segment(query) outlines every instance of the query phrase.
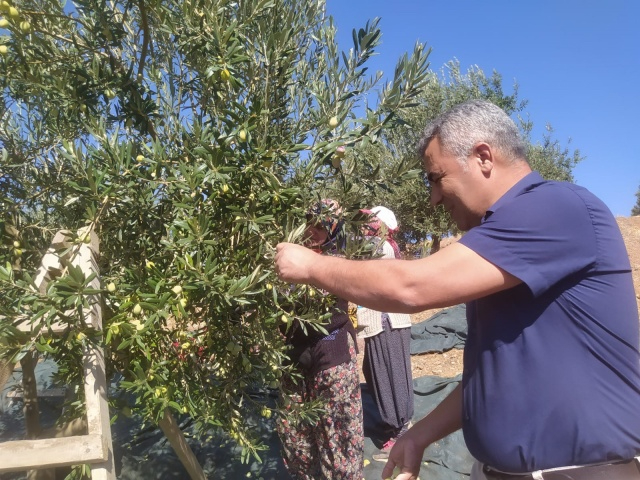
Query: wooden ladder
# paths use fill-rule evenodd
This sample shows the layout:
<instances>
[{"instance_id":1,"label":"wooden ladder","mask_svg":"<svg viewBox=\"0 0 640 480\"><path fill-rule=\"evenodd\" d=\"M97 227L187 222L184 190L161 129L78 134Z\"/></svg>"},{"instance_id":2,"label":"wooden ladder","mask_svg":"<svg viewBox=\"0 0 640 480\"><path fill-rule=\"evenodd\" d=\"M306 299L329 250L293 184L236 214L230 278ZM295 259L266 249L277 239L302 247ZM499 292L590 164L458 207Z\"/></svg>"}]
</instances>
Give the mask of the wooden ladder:
<instances>
[{"instance_id":1,"label":"wooden ladder","mask_svg":"<svg viewBox=\"0 0 640 480\"><path fill-rule=\"evenodd\" d=\"M0 443L0 472L29 470L28 480L43 480L51 478L52 472L44 469L89 463L93 480L116 480L107 397L107 387L103 349L87 342L83 348L84 386L86 401L86 420L87 434L48 439L39 439L41 431L39 422L38 395L34 370L37 360L37 352L30 352L21 360L22 374L22 383L27 440ZM99 253L99 241L96 233L81 228L76 238L89 238L89 243L71 244L71 233L63 230L57 233L43 259L34 280L35 287L44 294L50 280L59 276L64 270L64 264L81 267L86 279L94 272L97 276L91 281L90 288L101 289L97 260ZM203 470L181 431L175 418L167 408L158 424L192 480L207 480ZM86 324L96 330L102 330L101 295L89 295L88 301L90 308L84 319ZM0 391L12 372L14 365L0 364ZM28 333L33 332L38 325L25 317L18 327ZM61 334L67 325L58 324L50 326L52 334Z\"/></svg>"},{"instance_id":2,"label":"wooden ladder","mask_svg":"<svg viewBox=\"0 0 640 480\"><path fill-rule=\"evenodd\" d=\"M56 438L38 438L41 434L34 368L37 362L37 352L30 352L21 359L24 406L27 439L0 443L0 472L29 470L28 479L49 478L46 469L81 464L90 464L92 480L116 480L107 396L107 387L103 348L85 341L82 355L86 404L86 420L87 434ZM99 243L96 234L92 231L80 230L79 238L89 237L89 243L71 244L69 231L60 231L55 235L50 247L44 256L34 281L35 286L44 294L50 280L63 272L65 263L80 267L87 279L91 273L99 273L97 262ZM89 311L84 314L86 324L99 331L102 327L101 295L88 295ZM18 325L22 331L31 332L39 325L26 318ZM99 274L90 283L91 288L100 289ZM53 325L52 333L61 333L65 326ZM5 365L5 369L14 367Z\"/></svg>"}]
</instances>

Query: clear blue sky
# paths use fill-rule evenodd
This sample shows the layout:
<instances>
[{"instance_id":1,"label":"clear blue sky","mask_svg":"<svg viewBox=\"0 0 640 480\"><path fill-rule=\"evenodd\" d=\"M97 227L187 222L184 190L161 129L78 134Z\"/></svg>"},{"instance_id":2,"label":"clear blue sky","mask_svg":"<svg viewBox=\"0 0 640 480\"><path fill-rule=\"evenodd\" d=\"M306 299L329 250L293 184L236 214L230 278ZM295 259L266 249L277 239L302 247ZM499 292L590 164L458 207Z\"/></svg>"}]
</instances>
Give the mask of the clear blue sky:
<instances>
[{"instance_id":1,"label":"clear blue sky","mask_svg":"<svg viewBox=\"0 0 640 480\"><path fill-rule=\"evenodd\" d=\"M392 75L397 59L420 41L431 47L430 68L437 72L448 60L459 59L462 72L475 65L489 75L494 69L502 75L505 91L511 94L514 81L519 84L519 98L529 100L526 110L535 126L533 141L539 141L546 123L554 128L554 137L572 150L577 148L585 158L574 170L575 181L600 197L616 215L628 216L636 201L635 195L640 185L640 0L327 0L328 13L334 17L341 49L347 50L352 47L351 30L365 26L366 20L381 17L382 44L370 65L370 70L382 70L387 78Z\"/></svg>"}]
</instances>

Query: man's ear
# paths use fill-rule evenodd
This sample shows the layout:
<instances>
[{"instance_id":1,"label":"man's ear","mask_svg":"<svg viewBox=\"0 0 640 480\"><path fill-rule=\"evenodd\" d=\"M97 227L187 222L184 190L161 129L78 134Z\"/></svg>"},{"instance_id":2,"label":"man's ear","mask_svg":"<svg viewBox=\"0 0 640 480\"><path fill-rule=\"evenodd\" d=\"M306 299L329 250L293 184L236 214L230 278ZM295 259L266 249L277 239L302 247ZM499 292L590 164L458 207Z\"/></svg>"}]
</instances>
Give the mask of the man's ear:
<instances>
[{"instance_id":1,"label":"man's ear","mask_svg":"<svg viewBox=\"0 0 640 480\"><path fill-rule=\"evenodd\" d=\"M473 159L477 162L482 172L486 174L490 173L494 166L494 153L490 145L485 142L477 142L474 146L472 151L472 155Z\"/></svg>"}]
</instances>

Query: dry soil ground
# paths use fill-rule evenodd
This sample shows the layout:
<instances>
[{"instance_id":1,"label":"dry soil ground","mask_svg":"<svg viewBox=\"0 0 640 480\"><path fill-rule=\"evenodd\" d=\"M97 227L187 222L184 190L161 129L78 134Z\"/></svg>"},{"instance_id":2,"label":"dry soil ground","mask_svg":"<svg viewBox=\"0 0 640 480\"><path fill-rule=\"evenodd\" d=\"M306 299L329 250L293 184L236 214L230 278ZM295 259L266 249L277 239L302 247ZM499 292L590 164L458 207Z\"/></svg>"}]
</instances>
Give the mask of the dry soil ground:
<instances>
[{"instance_id":1,"label":"dry soil ground","mask_svg":"<svg viewBox=\"0 0 640 480\"><path fill-rule=\"evenodd\" d=\"M462 350L454 349L443 353L415 355L411 356L413 377L415 378L426 375L433 375L443 377L452 377L462 372ZM633 217L616 217L627 248L632 269L637 302L640 311L640 216ZM412 323L419 323L435 314L439 310L429 310L412 316Z\"/></svg>"}]
</instances>

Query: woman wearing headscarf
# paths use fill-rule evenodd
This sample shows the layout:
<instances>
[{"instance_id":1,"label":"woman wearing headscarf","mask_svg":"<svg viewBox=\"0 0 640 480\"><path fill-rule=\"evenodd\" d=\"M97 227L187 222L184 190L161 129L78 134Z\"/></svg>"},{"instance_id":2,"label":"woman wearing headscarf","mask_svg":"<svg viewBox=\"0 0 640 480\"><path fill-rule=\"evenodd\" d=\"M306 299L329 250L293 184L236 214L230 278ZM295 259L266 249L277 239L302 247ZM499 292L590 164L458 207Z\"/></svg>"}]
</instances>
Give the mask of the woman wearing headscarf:
<instances>
[{"instance_id":1,"label":"woman wearing headscarf","mask_svg":"<svg viewBox=\"0 0 640 480\"><path fill-rule=\"evenodd\" d=\"M357 346L355 329L347 314L347 302L339 298L334 306L329 324L325 326L328 336L309 328L303 329L296 320L286 334L288 343L291 347L289 355L302 374L303 380L297 382L285 381L284 386L290 391L292 401L300 403L322 400L324 407L317 422L295 424L283 418L278 421L277 428L283 448L283 459L289 473L294 479L317 480L324 479L347 480L362 480L364 441L361 395L356 357ZM339 256L344 248L340 206L334 200L326 199L312 206L308 212L304 244L320 254Z\"/></svg>"},{"instance_id":2,"label":"woman wearing headscarf","mask_svg":"<svg viewBox=\"0 0 640 480\"><path fill-rule=\"evenodd\" d=\"M365 339L363 370L366 382L378 407L381 419L386 428L386 439L379 452L373 454L373 460L385 461L396 440L408 430L414 411L413 387L410 354L411 329L411 320L408 314L381 312L358 307L357 316L359 329L358 336ZM401 258L400 251L393 237L398 228L398 223L394 213L386 207L378 206L361 212L369 216L369 220L363 227L363 234L375 241L377 253L383 258Z\"/></svg>"}]
</instances>

